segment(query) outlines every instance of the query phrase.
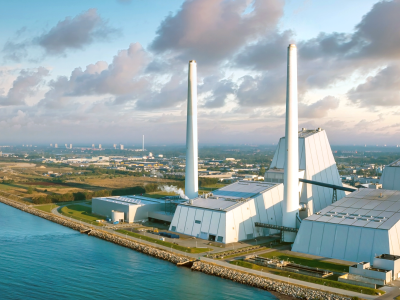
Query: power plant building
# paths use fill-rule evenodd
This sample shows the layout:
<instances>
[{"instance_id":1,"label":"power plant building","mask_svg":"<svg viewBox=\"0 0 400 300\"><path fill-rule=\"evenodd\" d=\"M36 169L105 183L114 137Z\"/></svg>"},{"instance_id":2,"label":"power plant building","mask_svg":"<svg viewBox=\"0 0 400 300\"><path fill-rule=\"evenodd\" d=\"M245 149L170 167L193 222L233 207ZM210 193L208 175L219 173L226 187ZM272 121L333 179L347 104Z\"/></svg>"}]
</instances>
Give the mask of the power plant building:
<instances>
[{"instance_id":1,"label":"power plant building","mask_svg":"<svg viewBox=\"0 0 400 300\"><path fill-rule=\"evenodd\" d=\"M169 230L203 239L225 243L231 243L263 236L278 232L278 230L255 227L255 222L259 222L272 224L280 226L282 222L283 183L272 183L245 181L240 181L214 191L212 194L201 196L178 205L170 226Z\"/></svg>"},{"instance_id":2,"label":"power plant building","mask_svg":"<svg viewBox=\"0 0 400 300\"><path fill-rule=\"evenodd\" d=\"M166 203L166 201L161 199L157 199L133 195L134 196L120 196L102 197L92 198L92 213L112 219L118 212L123 213L123 218L124 222L128 223L146 221L150 218L167 222L171 222L173 215L173 209L170 208L171 203Z\"/></svg>"},{"instance_id":3,"label":"power plant building","mask_svg":"<svg viewBox=\"0 0 400 300\"><path fill-rule=\"evenodd\" d=\"M384 168L380 182L382 184L382 188L385 189L397 190L400 191L400 159L396 161L395 161L388 165Z\"/></svg>"},{"instance_id":4,"label":"power plant building","mask_svg":"<svg viewBox=\"0 0 400 300\"><path fill-rule=\"evenodd\" d=\"M400 191L388 190L361 189L326 207L302 221L298 234L292 248L293 251L349 261L358 262L363 261L372 262L375 256L383 254L400 255Z\"/></svg>"},{"instance_id":5,"label":"power plant building","mask_svg":"<svg viewBox=\"0 0 400 300\"><path fill-rule=\"evenodd\" d=\"M300 178L306 179L319 182L342 186L342 184L325 130L319 128L315 130L307 130L303 128L298 134L298 161ZM300 203L304 204L307 208L307 215L301 217L306 217L326 207L332 203L333 195L333 190L322 186L307 184L300 184ZM285 163L285 137L282 137L279 142L270 167L264 175L265 181L272 182L283 182L283 178ZM337 189L337 199L339 200L345 196L345 192Z\"/></svg>"}]
</instances>

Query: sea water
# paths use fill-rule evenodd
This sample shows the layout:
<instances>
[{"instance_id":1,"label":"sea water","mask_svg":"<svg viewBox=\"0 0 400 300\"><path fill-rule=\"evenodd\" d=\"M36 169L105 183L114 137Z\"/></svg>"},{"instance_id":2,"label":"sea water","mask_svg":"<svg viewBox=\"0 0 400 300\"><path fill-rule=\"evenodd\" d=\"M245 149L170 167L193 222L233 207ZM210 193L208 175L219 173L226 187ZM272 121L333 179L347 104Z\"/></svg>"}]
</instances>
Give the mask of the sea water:
<instances>
[{"instance_id":1,"label":"sea water","mask_svg":"<svg viewBox=\"0 0 400 300\"><path fill-rule=\"evenodd\" d=\"M71 229L0 203L0 299L164 299L208 299L278 299L269 292L198 272L194 272L187 268L177 267L173 264L78 232Z\"/></svg>"}]
</instances>

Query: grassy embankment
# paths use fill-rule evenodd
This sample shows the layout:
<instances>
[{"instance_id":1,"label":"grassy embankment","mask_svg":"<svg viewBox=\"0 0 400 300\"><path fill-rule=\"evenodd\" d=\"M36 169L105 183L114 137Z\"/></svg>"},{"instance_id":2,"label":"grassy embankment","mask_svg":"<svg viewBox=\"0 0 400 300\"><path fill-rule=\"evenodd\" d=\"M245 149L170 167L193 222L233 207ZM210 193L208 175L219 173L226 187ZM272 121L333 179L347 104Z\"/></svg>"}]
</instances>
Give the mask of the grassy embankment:
<instances>
[{"instance_id":1,"label":"grassy embankment","mask_svg":"<svg viewBox=\"0 0 400 300\"><path fill-rule=\"evenodd\" d=\"M381 290L358 286L345 283L337 281L338 275L334 275L327 278L319 278L311 276L303 275L295 273L266 267L257 265L252 263L240 260L230 261L231 264L255 270L261 271L261 270L288 278L288 282L291 279L295 279L307 282L318 284L322 286L327 286L356 292L371 295L384 294L385 292Z\"/></svg>"},{"instance_id":2,"label":"grassy embankment","mask_svg":"<svg viewBox=\"0 0 400 300\"><path fill-rule=\"evenodd\" d=\"M124 230L115 230L118 232L140 239L144 240L164 246L172 248L183 252L192 253L201 253L206 252L211 250L213 249L205 248L195 248L179 246L169 242L163 241L135 233L130 231Z\"/></svg>"},{"instance_id":3,"label":"grassy embankment","mask_svg":"<svg viewBox=\"0 0 400 300\"><path fill-rule=\"evenodd\" d=\"M101 226L103 225L97 222L95 221L97 220L105 220L105 218L101 216L97 215L91 213L91 209L90 207L76 204L65 206L63 207L58 211L63 215L94 225Z\"/></svg>"},{"instance_id":4,"label":"grassy embankment","mask_svg":"<svg viewBox=\"0 0 400 300\"><path fill-rule=\"evenodd\" d=\"M33 206L36 208L43 211L51 213L52 209L57 208L60 206L57 204L47 204L45 205Z\"/></svg>"}]
</instances>

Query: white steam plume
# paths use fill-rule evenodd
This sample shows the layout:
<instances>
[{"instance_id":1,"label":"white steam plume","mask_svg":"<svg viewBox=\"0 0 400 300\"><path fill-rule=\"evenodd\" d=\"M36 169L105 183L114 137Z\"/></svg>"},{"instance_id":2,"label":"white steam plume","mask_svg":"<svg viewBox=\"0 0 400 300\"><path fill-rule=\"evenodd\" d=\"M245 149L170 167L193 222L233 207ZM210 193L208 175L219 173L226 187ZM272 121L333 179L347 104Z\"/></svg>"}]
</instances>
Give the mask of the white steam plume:
<instances>
[{"instance_id":1,"label":"white steam plume","mask_svg":"<svg viewBox=\"0 0 400 300\"><path fill-rule=\"evenodd\" d=\"M175 186L170 185L172 186L162 185L164 186L159 186L159 188L162 192L163 191L170 193L173 193L171 192L178 194L182 199L186 199L189 200L189 199L184 193L182 189Z\"/></svg>"}]
</instances>

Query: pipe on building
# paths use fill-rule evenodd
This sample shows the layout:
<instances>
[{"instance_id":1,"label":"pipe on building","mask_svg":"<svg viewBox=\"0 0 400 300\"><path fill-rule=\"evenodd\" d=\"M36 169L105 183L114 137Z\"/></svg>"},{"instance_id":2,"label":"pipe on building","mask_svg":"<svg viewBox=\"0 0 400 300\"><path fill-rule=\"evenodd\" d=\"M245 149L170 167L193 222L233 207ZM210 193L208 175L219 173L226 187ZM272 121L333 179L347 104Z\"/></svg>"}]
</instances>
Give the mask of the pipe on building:
<instances>
[{"instance_id":1,"label":"pipe on building","mask_svg":"<svg viewBox=\"0 0 400 300\"><path fill-rule=\"evenodd\" d=\"M187 114L187 124L186 147L186 158L185 181L185 195L190 199L198 197L198 142L197 119L197 65L195 60L189 61L188 78L188 91Z\"/></svg>"},{"instance_id":2,"label":"pipe on building","mask_svg":"<svg viewBox=\"0 0 400 300\"><path fill-rule=\"evenodd\" d=\"M297 83L297 50L296 45L290 44L288 48L287 81L286 113L285 136L285 150L284 187L284 210L282 224L285 227L296 228L296 217L299 207L299 185L298 142L298 106ZM289 232L284 234L284 242L293 242L297 234L293 232Z\"/></svg>"}]
</instances>

